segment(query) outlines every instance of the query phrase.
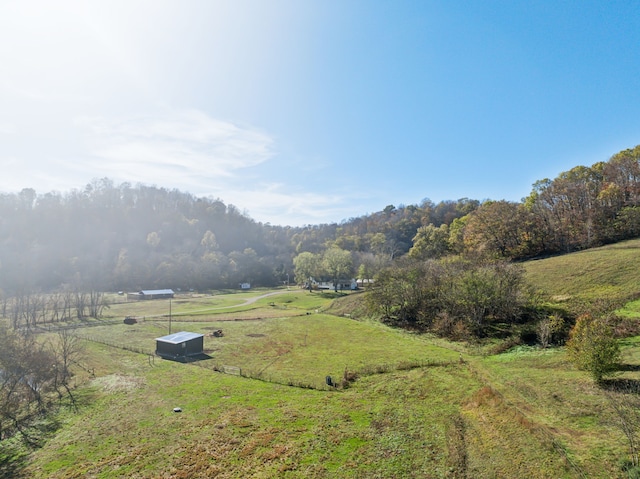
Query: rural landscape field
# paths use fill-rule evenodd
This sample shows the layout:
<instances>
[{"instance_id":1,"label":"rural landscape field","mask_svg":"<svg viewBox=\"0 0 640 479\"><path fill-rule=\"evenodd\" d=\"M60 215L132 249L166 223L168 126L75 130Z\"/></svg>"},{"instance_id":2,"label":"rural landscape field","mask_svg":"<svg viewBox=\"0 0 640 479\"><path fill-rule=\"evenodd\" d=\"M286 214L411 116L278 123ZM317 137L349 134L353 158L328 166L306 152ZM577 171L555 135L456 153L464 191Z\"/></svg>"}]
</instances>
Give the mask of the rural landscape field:
<instances>
[{"instance_id":1,"label":"rural landscape field","mask_svg":"<svg viewBox=\"0 0 640 479\"><path fill-rule=\"evenodd\" d=\"M613 392L597 385L568 361L564 347L543 348L532 344L504 345L498 340L460 343L391 328L368 318L362 305L363 292L335 293L282 288L271 290L178 294L174 299L132 302L114 293L104 317L68 325L83 347L73 366L72 388L75 407L69 402L39 426L40 447L29 453L18 439L1 442L4 474L34 478L277 478L420 478L551 478L596 478L629 477L630 446L615 409ZM602 248L526 263L527 276L536 288L557 304L586 297L627 298L640 293L640 241L634 240ZM168 334L170 330L204 333L204 356L193 362L169 361L154 355L155 338ZM622 338L623 367L611 384L640 381L639 337ZM630 302L618 313L630 323L640 318L639 303ZM123 323L126 316L136 317L135 325ZM43 328L41 337L57 333Z\"/></svg>"},{"instance_id":2,"label":"rural landscape field","mask_svg":"<svg viewBox=\"0 0 640 479\"><path fill-rule=\"evenodd\" d=\"M0 1L0 479L640 479L640 114L640 3L592 1L174 0Z\"/></svg>"}]
</instances>

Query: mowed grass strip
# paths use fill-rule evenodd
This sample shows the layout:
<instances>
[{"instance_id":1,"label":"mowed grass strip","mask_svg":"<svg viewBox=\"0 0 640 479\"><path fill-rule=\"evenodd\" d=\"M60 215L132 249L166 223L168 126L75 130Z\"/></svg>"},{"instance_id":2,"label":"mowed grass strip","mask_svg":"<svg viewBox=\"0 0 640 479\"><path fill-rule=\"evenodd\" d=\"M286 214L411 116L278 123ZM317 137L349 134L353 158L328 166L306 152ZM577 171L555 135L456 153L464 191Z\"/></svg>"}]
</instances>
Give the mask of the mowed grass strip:
<instances>
[{"instance_id":1,"label":"mowed grass strip","mask_svg":"<svg viewBox=\"0 0 640 479\"><path fill-rule=\"evenodd\" d=\"M494 392L479 402L484 410L490 404L496 414L496 409L511 411L500 414L504 417L512 416L512 420L521 424L528 432L527 436L535 436L550 447L562 451L571 467L589 477L626 477L619 467L620 462L629 457L628 445L605 390L595 385L589 376L582 371L578 371L568 360L564 347L544 350L532 347L519 347L505 353L472 362L484 382L490 385ZM640 376L637 366L640 362L640 353L637 347L638 338L631 338L622 343L624 370L613 379L613 383L621 384L626 381L639 382ZM505 435L504 427L497 426L496 437ZM495 417L491 422L496 426L499 420ZM522 447L515 440L514 447Z\"/></svg>"},{"instance_id":2,"label":"mowed grass strip","mask_svg":"<svg viewBox=\"0 0 640 479\"><path fill-rule=\"evenodd\" d=\"M616 314L627 319L636 320L640 319L640 300L634 300L636 301L631 301L625 304L623 307L616 311Z\"/></svg>"}]
</instances>

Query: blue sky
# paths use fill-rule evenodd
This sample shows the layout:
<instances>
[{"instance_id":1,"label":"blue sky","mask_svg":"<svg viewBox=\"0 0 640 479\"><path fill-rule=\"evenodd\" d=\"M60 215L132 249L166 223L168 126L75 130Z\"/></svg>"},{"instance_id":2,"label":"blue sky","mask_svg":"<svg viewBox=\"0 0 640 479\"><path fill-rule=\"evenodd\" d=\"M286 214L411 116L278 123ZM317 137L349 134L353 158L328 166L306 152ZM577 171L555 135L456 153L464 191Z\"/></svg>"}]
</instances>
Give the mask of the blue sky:
<instances>
[{"instance_id":1,"label":"blue sky","mask_svg":"<svg viewBox=\"0 0 640 479\"><path fill-rule=\"evenodd\" d=\"M219 198L258 221L291 226L335 222L381 210L387 205L418 204L427 197L435 202L463 198L520 200L529 194L533 183L579 165L592 165L640 142L640 3L632 1L534 1L186 0L0 1L0 192L14 192L30 186L40 193L81 189L95 177L151 185Z\"/></svg>"}]
</instances>

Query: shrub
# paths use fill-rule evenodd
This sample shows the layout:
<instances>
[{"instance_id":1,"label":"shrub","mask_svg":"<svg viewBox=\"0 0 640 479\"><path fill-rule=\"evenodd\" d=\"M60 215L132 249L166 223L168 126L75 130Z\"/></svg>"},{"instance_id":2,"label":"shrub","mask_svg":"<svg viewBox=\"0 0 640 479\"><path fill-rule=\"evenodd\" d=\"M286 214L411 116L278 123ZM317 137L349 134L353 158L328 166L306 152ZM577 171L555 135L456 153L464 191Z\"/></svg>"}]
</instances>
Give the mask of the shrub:
<instances>
[{"instance_id":1,"label":"shrub","mask_svg":"<svg viewBox=\"0 0 640 479\"><path fill-rule=\"evenodd\" d=\"M618 343L614 337L612 329L606 320L596 319L587 314L579 316L576 323L570 332L570 337L567 343L567 349L570 359L579 369L589 372L595 381L601 383L604 376L612 375L619 368L620 356L620 351Z\"/></svg>"},{"instance_id":2,"label":"shrub","mask_svg":"<svg viewBox=\"0 0 640 479\"><path fill-rule=\"evenodd\" d=\"M343 389L347 389L350 385L358 379L358 373L354 371L351 371L345 368L343 375L342 381L341 381L340 385Z\"/></svg>"}]
</instances>

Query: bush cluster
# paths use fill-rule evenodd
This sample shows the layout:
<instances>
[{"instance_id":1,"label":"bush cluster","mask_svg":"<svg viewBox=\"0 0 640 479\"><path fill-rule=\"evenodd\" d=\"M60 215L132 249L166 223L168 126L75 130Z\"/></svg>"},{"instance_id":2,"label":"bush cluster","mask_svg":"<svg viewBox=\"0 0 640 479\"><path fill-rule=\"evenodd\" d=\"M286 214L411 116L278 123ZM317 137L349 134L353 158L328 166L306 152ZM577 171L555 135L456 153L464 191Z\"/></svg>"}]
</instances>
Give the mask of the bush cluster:
<instances>
[{"instance_id":1,"label":"bush cluster","mask_svg":"<svg viewBox=\"0 0 640 479\"><path fill-rule=\"evenodd\" d=\"M518 265L504 261L474 261L467 259L449 257L441 260L413 261L400 261L379 273L367 299L370 309L389 324L422 331L431 331L442 336L459 339L485 335L492 325L517 323L523 320L523 316L533 297L525 283L523 269Z\"/></svg>"}]
</instances>

